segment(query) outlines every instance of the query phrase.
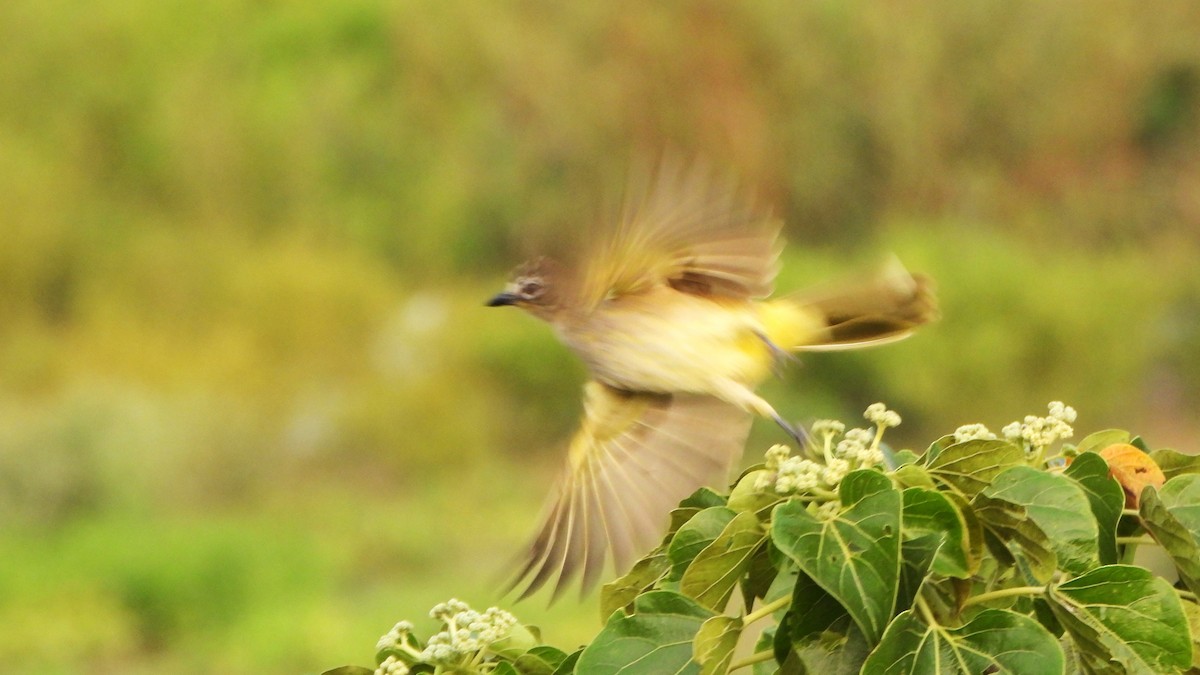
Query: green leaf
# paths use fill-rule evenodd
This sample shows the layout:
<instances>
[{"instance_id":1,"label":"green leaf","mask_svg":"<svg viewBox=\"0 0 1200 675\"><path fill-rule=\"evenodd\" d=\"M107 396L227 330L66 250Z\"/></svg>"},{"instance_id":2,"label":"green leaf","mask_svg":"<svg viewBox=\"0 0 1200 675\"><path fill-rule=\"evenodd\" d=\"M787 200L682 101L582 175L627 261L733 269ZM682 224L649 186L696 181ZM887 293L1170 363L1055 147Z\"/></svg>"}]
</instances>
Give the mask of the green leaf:
<instances>
[{"instance_id":1,"label":"green leaf","mask_svg":"<svg viewBox=\"0 0 1200 675\"><path fill-rule=\"evenodd\" d=\"M1100 673L1165 673L1189 667L1193 658L1187 619L1178 596L1168 582L1143 568L1126 565L1111 565L1098 568L1047 590L1047 597L1057 618L1079 647L1079 656L1089 670Z\"/></svg>"},{"instance_id":2,"label":"green leaf","mask_svg":"<svg viewBox=\"0 0 1200 675\"><path fill-rule=\"evenodd\" d=\"M700 673L700 667L692 660L694 639L701 626L713 613L685 596L669 591L652 591L637 597L632 615L614 612L593 642L584 649L576 665L575 672L599 675L619 674L624 675L652 675L678 673Z\"/></svg>"},{"instance_id":3,"label":"green leaf","mask_svg":"<svg viewBox=\"0 0 1200 675\"><path fill-rule=\"evenodd\" d=\"M1167 481L1158 492L1160 498L1166 507L1192 534L1196 540L1200 542L1200 475L1192 474L1185 474Z\"/></svg>"},{"instance_id":4,"label":"green leaf","mask_svg":"<svg viewBox=\"0 0 1200 675\"><path fill-rule=\"evenodd\" d=\"M557 667L553 675L571 675L575 672L575 668L579 658L583 651L582 647L566 657L564 661Z\"/></svg>"},{"instance_id":5,"label":"green leaf","mask_svg":"<svg viewBox=\"0 0 1200 675\"><path fill-rule=\"evenodd\" d=\"M771 474L771 472L761 469L748 472L740 478L731 492L727 505L731 509L738 512L747 511L757 513L783 500L780 495L768 489L761 490L756 487L760 477Z\"/></svg>"},{"instance_id":6,"label":"green leaf","mask_svg":"<svg viewBox=\"0 0 1200 675\"><path fill-rule=\"evenodd\" d=\"M783 572L792 567L791 562L779 554L775 554L776 558L784 560L783 570L776 567L770 549L774 548L768 543L754 550L747 563L746 570L741 583L744 606L752 607L757 599L766 597L776 580Z\"/></svg>"},{"instance_id":7,"label":"green leaf","mask_svg":"<svg viewBox=\"0 0 1200 675\"><path fill-rule=\"evenodd\" d=\"M1071 465L1065 470L1064 475L1073 480L1083 489L1098 527L1098 553L1101 564L1115 564L1119 558L1116 541L1116 531L1125 502L1124 491L1118 482L1110 476L1107 463L1101 456L1092 452L1087 452L1077 456Z\"/></svg>"},{"instance_id":8,"label":"green leaf","mask_svg":"<svg viewBox=\"0 0 1200 675\"><path fill-rule=\"evenodd\" d=\"M1027 517L1034 521L1049 538L1049 547L1055 552L1061 569L1077 574L1084 572L1099 565L1098 540L1098 527L1086 495L1079 485L1066 477L1027 466L1018 466L1003 471L982 494L993 499L999 499L1024 507Z\"/></svg>"},{"instance_id":9,"label":"green leaf","mask_svg":"<svg viewBox=\"0 0 1200 675\"><path fill-rule=\"evenodd\" d=\"M726 498L720 494L707 487L702 487L679 503L679 506L683 508L696 508L701 510L717 506L722 506L726 504Z\"/></svg>"},{"instance_id":10,"label":"green leaf","mask_svg":"<svg viewBox=\"0 0 1200 675\"><path fill-rule=\"evenodd\" d=\"M710 618L701 625L693 644L693 658L701 667L701 675L722 675L727 672L743 627L742 619L723 615L719 615Z\"/></svg>"},{"instance_id":11,"label":"green leaf","mask_svg":"<svg viewBox=\"0 0 1200 675\"><path fill-rule=\"evenodd\" d=\"M521 675L514 665L512 663L505 661L496 662L494 669L492 670L491 675Z\"/></svg>"},{"instance_id":12,"label":"green leaf","mask_svg":"<svg viewBox=\"0 0 1200 675\"><path fill-rule=\"evenodd\" d=\"M1149 453L1151 457L1163 472L1164 476L1168 480L1180 475L1191 474L1200 474L1200 455L1193 455L1181 453L1171 449L1160 449Z\"/></svg>"},{"instance_id":13,"label":"green leaf","mask_svg":"<svg viewBox=\"0 0 1200 675\"><path fill-rule=\"evenodd\" d=\"M1035 621L1024 615L1001 609L985 609L959 628L931 626L920 619L910 610L902 613L892 622L882 640L863 665L862 673L890 675L925 675L929 673L975 675L986 672L1008 673L1014 675L1063 673L1065 664L1063 652L1056 638Z\"/></svg>"},{"instance_id":14,"label":"green leaf","mask_svg":"<svg viewBox=\"0 0 1200 675\"><path fill-rule=\"evenodd\" d=\"M1187 618L1192 638L1192 668L1200 668L1200 606L1193 602L1183 601L1182 605Z\"/></svg>"},{"instance_id":15,"label":"green leaf","mask_svg":"<svg viewBox=\"0 0 1200 675\"><path fill-rule=\"evenodd\" d=\"M694 598L703 605L718 612L723 610L737 583L748 566L751 554L765 541L766 535L754 512L745 511L737 514L711 543L697 554L682 576L679 588L684 594Z\"/></svg>"},{"instance_id":16,"label":"green leaf","mask_svg":"<svg viewBox=\"0 0 1200 675\"><path fill-rule=\"evenodd\" d=\"M926 468L918 464L906 464L892 471L891 474L896 483L902 487L922 487L931 489L935 489L936 485Z\"/></svg>"},{"instance_id":17,"label":"green leaf","mask_svg":"<svg viewBox=\"0 0 1200 675\"><path fill-rule=\"evenodd\" d=\"M900 576L897 593L896 608L912 608L923 584L929 576L931 567L939 551L943 547L944 539L936 533L929 532L915 538L905 537L902 542Z\"/></svg>"},{"instance_id":18,"label":"green leaf","mask_svg":"<svg viewBox=\"0 0 1200 675\"><path fill-rule=\"evenodd\" d=\"M991 533L1003 549L1009 551L1014 557L1023 560L1035 582L1046 583L1057 568L1057 559L1046 533L1031 519L1027 517L1025 507L1002 499L995 499L980 493L972 502L974 512L985 530Z\"/></svg>"},{"instance_id":19,"label":"green leaf","mask_svg":"<svg viewBox=\"0 0 1200 675\"><path fill-rule=\"evenodd\" d=\"M819 675L855 675L859 673L870 651L870 647L860 631L854 624L848 622L844 632L826 631L813 639L793 645L794 660L798 661L803 667L803 672Z\"/></svg>"},{"instance_id":20,"label":"green leaf","mask_svg":"<svg viewBox=\"0 0 1200 675\"><path fill-rule=\"evenodd\" d=\"M703 509L682 525L671 539L667 549L667 555L671 564L670 580L675 581L681 579L686 569L700 552L714 541L737 514L732 510L722 505Z\"/></svg>"},{"instance_id":21,"label":"green leaf","mask_svg":"<svg viewBox=\"0 0 1200 675\"><path fill-rule=\"evenodd\" d=\"M931 568L940 575L967 578L978 569L979 558L972 558L967 533L967 525L961 512L946 496L939 492L919 487L911 487L903 491L903 528L905 537L914 538L927 534L935 534L941 544Z\"/></svg>"},{"instance_id":22,"label":"green leaf","mask_svg":"<svg viewBox=\"0 0 1200 675\"><path fill-rule=\"evenodd\" d=\"M324 671L321 675L374 675L375 671L374 669L369 669L364 667L347 665Z\"/></svg>"},{"instance_id":23,"label":"green leaf","mask_svg":"<svg viewBox=\"0 0 1200 675\"><path fill-rule=\"evenodd\" d=\"M780 505L773 510L771 537L777 548L791 558L807 574L846 608L871 644L879 639L893 611L899 579L901 494L886 476L875 470L853 471L843 479L839 489L843 510L828 520L820 520L808 512L802 502L792 501Z\"/></svg>"},{"instance_id":24,"label":"green leaf","mask_svg":"<svg viewBox=\"0 0 1200 675\"><path fill-rule=\"evenodd\" d=\"M701 511L708 508L725 505L725 498L706 487L702 487L694 493L680 502L679 506L671 511L668 534L673 535L682 525L690 520Z\"/></svg>"},{"instance_id":25,"label":"green leaf","mask_svg":"<svg viewBox=\"0 0 1200 675\"><path fill-rule=\"evenodd\" d=\"M1111 445L1129 443L1131 436L1129 432L1118 429L1109 429L1092 433L1082 439L1076 446L1076 452L1081 455L1087 452L1097 453Z\"/></svg>"},{"instance_id":26,"label":"green leaf","mask_svg":"<svg viewBox=\"0 0 1200 675\"><path fill-rule=\"evenodd\" d=\"M567 654L557 648L545 645L538 645L521 654L513 661L513 665L520 675L552 675L567 658Z\"/></svg>"},{"instance_id":27,"label":"green leaf","mask_svg":"<svg viewBox=\"0 0 1200 675\"><path fill-rule=\"evenodd\" d=\"M930 475L936 480L953 487L968 497L972 497L982 491L1003 471L1011 467L1025 464L1024 450L1009 442L1000 440L971 440L947 446L928 461L927 468Z\"/></svg>"},{"instance_id":28,"label":"green leaf","mask_svg":"<svg viewBox=\"0 0 1200 675\"><path fill-rule=\"evenodd\" d=\"M631 604L638 595L663 577L671 567L665 551L658 549L635 564L627 574L603 586L600 594L601 614L602 619L611 615L613 611L624 608Z\"/></svg>"},{"instance_id":29,"label":"green leaf","mask_svg":"<svg viewBox=\"0 0 1200 675\"><path fill-rule=\"evenodd\" d=\"M800 642L815 634L819 634L840 620L849 616L846 608L816 582L804 572L797 572L792 590L792 601L786 612L788 629L785 637L791 642Z\"/></svg>"},{"instance_id":30,"label":"green leaf","mask_svg":"<svg viewBox=\"0 0 1200 675\"><path fill-rule=\"evenodd\" d=\"M1166 502L1161 493L1148 485L1139 498L1139 513L1143 526L1162 547L1175 564L1180 579L1194 593L1200 593L1200 542L1195 531L1177 517L1172 506L1181 506L1174 501L1189 490L1172 489L1172 505ZM1168 484L1193 479L1193 475L1184 475L1171 480ZM1190 517L1193 509L1185 507L1180 512Z\"/></svg>"}]
</instances>

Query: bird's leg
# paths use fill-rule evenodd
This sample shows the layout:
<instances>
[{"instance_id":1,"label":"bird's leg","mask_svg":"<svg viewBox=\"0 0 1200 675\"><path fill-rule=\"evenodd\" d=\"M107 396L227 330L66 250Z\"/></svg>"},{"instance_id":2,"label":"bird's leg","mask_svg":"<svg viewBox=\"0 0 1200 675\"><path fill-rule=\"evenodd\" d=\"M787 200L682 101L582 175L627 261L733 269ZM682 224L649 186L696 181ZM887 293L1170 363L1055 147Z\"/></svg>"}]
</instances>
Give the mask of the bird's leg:
<instances>
[{"instance_id":1,"label":"bird's leg","mask_svg":"<svg viewBox=\"0 0 1200 675\"><path fill-rule=\"evenodd\" d=\"M794 355L773 342L766 333L760 330L755 330L753 334L758 338L766 345L772 357L772 369L777 376L781 375L782 366L799 360Z\"/></svg>"},{"instance_id":2,"label":"bird's leg","mask_svg":"<svg viewBox=\"0 0 1200 675\"><path fill-rule=\"evenodd\" d=\"M802 448L809 442L809 437L806 431L801 427L796 426L786 420L764 399L753 392L746 386L732 380L724 379L715 383L717 396L726 401L756 415L773 420L777 424Z\"/></svg>"}]
</instances>

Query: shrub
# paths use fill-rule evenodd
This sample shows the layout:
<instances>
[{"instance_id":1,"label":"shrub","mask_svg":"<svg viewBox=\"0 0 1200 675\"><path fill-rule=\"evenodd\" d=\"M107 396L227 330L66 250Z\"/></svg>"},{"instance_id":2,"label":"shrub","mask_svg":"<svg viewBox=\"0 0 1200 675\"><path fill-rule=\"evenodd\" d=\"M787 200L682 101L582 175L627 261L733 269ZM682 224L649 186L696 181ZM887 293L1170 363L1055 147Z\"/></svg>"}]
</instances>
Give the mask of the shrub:
<instances>
[{"instance_id":1,"label":"shrub","mask_svg":"<svg viewBox=\"0 0 1200 675\"><path fill-rule=\"evenodd\" d=\"M813 423L809 442L796 454L783 445L769 449L764 462L745 471L726 495L702 488L678 505L665 540L624 576L604 586L599 602L608 622L591 643L571 654L539 643L537 632L496 607L479 614L457 600L437 606L431 615L443 622L444 630L422 643L404 621L380 640L376 669L346 666L326 675L433 673L609 674L660 673L723 673L746 669L759 673L1065 673L1171 673L1197 666L1196 627L1200 620L1200 458L1165 449L1150 452L1143 441L1117 429L1096 432L1069 446L1076 411L1055 401L1046 417L1028 416L995 434L981 424L966 425L932 443L924 454L893 452L882 441L885 430L900 423L899 416L878 403L866 411L872 428L850 429L829 419ZM1181 579L1176 585L1131 561L1137 548L1150 543L1162 547Z\"/></svg>"}]
</instances>

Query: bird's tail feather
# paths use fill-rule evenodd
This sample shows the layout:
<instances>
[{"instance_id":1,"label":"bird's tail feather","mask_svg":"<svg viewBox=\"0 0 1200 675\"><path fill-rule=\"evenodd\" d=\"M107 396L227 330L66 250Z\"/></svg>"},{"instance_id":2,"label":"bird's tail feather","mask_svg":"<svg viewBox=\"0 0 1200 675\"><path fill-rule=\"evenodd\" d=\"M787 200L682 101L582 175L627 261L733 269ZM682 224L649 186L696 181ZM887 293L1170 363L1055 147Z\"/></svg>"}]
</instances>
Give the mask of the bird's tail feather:
<instances>
[{"instance_id":1,"label":"bird's tail feather","mask_svg":"<svg viewBox=\"0 0 1200 675\"><path fill-rule=\"evenodd\" d=\"M823 326L801 342L792 342L793 349L800 351L829 351L854 349L885 344L905 338L922 325L936 320L939 316L933 282L927 276L910 274L897 260L874 277L864 281L800 293L788 297L784 301L803 308Z\"/></svg>"}]
</instances>

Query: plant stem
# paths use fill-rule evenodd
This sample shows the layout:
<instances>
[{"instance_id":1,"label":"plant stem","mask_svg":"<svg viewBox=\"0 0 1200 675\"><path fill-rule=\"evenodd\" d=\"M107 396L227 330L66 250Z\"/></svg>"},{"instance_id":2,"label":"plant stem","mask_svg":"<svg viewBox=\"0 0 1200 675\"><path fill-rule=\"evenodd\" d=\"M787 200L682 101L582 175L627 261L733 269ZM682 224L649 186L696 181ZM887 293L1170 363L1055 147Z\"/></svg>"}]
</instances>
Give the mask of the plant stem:
<instances>
[{"instance_id":1,"label":"plant stem","mask_svg":"<svg viewBox=\"0 0 1200 675\"><path fill-rule=\"evenodd\" d=\"M1140 511L1136 509L1122 509L1121 515L1125 516L1140 517Z\"/></svg>"},{"instance_id":2,"label":"plant stem","mask_svg":"<svg viewBox=\"0 0 1200 675\"><path fill-rule=\"evenodd\" d=\"M1138 536L1134 537L1116 537L1116 544L1135 545L1154 545L1158 543L1152 538L1148 536Z\"/></svg>"},{"instance_id":3,"label":"plant stem","mask_svg":"<svg viewBox=\"0 0 1200 675\"><path fill-rule=\"evenodd\" d=\"M743 625L745 626L772 614L773 612L790 604L792 598L790 594L762 606L743 617Z\"/></svg>"},{"instance_id":4,"label":"plant stem","mask_svg":"<svg viewBox=\"0 0 1200 675\"><path fill-rule=\"evenodd\" d=\"M765 650L753 654L740 660L732 662L727 670L731 672L735 670L773 659L774 655L773 650Z\"/></svg>"},{"instance_id":5,"label":"plant stem","mask_svg":"<svg viewBox=\"0 0 1200 675\"><path fill-rule=\"evenodd\" d=\"M1198 599L1196 594L1189 591L1184 590L1180 589L1175 589L1177 594L1182 598L1194 601L1197 601Z\"/></svg>"},{"instance_id":6,"label":"plant stem","mask_svg":"<svg viewBox=\"0 0 1200 675\"><path fill-rule=\"evenodd\" d=\"M916 606L928 625L932 626L936 626L940 625L936 619L935 615L924 598L918 595L916 599Z\"/></svg>"},{"instance_id":7,"label":"plant stem","mask_svg":"<svg viewBox=\"0 0 1200 675\"><path fill-rule=\"evenodd\" d=\"M962 607L965 608L969 606L1007 597L1039 594L1045 591L1045 587L1028 586L1001 589L984 593L971 597L964 601Z\"/></svg>"}]
</instances>

